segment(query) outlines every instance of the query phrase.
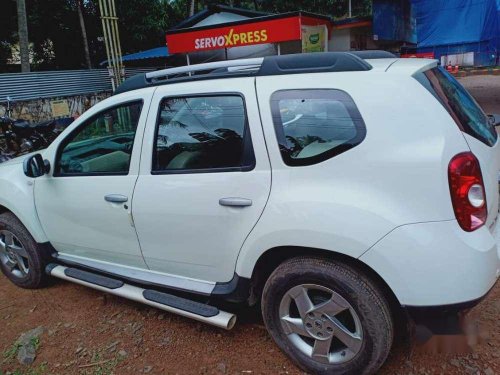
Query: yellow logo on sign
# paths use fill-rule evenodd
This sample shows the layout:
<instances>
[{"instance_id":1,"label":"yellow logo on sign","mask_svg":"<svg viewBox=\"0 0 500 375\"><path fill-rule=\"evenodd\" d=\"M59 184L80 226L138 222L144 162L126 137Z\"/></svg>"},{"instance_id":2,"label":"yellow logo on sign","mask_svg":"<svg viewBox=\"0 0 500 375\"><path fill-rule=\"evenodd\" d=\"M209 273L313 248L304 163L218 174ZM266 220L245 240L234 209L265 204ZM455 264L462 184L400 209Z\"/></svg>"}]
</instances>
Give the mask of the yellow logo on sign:
<instances>
[{"instance_id":1,"label":"yellow logo on sign","mask_svg":"<svg viewBox=\"0 0 500 375\"><path fill-rule=\"evenodd\" d=\"M236 33L235 34L234 29L230 29L228 34L216 37L211 37L201 38L195 39L195 49L202 49L218 47L228 47L247 44L254 43L262 43L268 40L267 30L265 29L260 30Z\"/></svg>"}]
</instances>

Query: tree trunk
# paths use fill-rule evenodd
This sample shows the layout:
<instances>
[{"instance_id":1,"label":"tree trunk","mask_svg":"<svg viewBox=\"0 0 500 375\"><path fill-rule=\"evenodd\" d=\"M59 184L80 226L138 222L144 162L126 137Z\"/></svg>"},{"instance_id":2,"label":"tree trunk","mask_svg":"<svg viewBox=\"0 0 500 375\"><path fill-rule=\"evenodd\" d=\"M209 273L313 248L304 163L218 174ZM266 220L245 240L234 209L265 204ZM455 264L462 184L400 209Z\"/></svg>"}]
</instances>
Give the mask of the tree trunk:
<instances>
[{"instance_id":1,"label":"tree trunk","mask_svg":"<svg viewBox=\"0 0 500 375\"><path fill-rule=\"evenodd\" d=\"M189 16L193 16L194 15L195 7L195 0L190 0Z\"/></svg>"},{"instance_id":2,"label":"tree trunk","mask_svg":"<svg viewBox=\"0 0 500 375\"><path fill-rule=\"evenodd\" d=\"M82 7L83 7L82 0L78 0L77 3L77 8L79 19L82 34L82 38L84 50L85 59L86 63L88 69L92 69L87 36L85 24L83 16L83 12Z\"/></svg>"},{"instance_id":3,"label":"tree trunk","mask_svg":"<svg viewBox=\"0 0 500 375\"><path fill-rule=\"evenodd\" d=\"M21 72L30 72L30 67L29 44L28 35L27 16L26 11L25 0L17 0L18 31L19 41L20 54L21 64Z\"/></svg>"}]
</instances>

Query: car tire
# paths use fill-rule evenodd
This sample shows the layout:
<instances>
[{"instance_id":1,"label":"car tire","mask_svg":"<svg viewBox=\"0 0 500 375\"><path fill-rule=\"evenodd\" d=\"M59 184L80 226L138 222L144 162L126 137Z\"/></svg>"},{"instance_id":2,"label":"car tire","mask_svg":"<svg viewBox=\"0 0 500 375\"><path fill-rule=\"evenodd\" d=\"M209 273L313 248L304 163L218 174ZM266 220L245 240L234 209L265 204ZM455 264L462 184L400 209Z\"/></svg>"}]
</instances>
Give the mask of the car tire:
<instances>
[{"instance_id":1,"label":"car tire","mask_svg":"<svg viewBox=\"0 0 500 375\"><path fill-rule=\"evenodd\" d=\"M298 257L286 261L276 268L266 282L262 297L262 313L267 328L276 343L301 369L314 374L375 374L386 360L393 342L393 322L388 304L379 288L368 278L350 266L340 262L320 258Z\"/></svg>"},{"instance_id":2,"label":"car tire","mask_svg":"<svg viewBox=\"0 0 500 375\"><path fill-rule=\"evenodd\" d=\"M41 288L45 285L48 278L44 271L46 263L43 251L28 231L15 215L11 213L4 213L0 215L0 268L3 274L16 285L22 288L31 289Z\"/></svg>"}]
</instances>

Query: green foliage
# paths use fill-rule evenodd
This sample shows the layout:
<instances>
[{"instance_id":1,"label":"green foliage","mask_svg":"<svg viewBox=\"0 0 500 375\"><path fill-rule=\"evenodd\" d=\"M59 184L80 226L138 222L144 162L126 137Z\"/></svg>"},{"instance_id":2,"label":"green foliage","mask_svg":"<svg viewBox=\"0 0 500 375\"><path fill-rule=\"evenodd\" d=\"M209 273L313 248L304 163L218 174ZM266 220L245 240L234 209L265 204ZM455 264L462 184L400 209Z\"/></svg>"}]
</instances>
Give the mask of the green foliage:
<instances>
[{"instance_id":1,"label":"green foliage","mask_svg":"<svg viewBox=\"0 0 500 375\"><path fill-rule=\"evenodd\" d=\"M3 363L7 363L13 360L16 356L19 350L22 345L20 344L12 344L10 347L3 352ZM36 351L40 348L41 342L39 337L34 337L30 339L30 343ZM34 373L34 375L35 375L39 373ZM1 372L0 375L2 375Z\"/></svg>"},{"instance_id":2,"label":"green foliage","mask_svg":"<svg viewBox=\"0 0 500 375\"><path fill-rule=\"evenodd\" d=\"M80 375L110 375L115 373L115 369L117 365L121 362L122 358L118 355L111 359L107 360L103 360L101 353L98 351L93 354L91 358L91 362L98 364L90 368L80 370Z\"/></svg>"},{"instance_id":3,"label":"green foliage","mask_svg":"<svg viewBox=\"0 0 500 375\"><path fill-rule=\"evenodd\" d=\"M31 337L30 343L36 351L37 350L38 350L40 346L40 338L38 337L33 337L32 339Z\"/></svg>"},{"instance_id":4,"label":"green foliage","mask_svg":"<svg viewBox=\"0 0 500 375\"><path fill-rule=\"evenodd\" d=\"M31 368L25 370L17 369L11 374L13 375L42 375L46 374L47 370L47 365L48 364L44 363L37 367ZM0 371L0 375L2 375L1 373Z\"/></svg>"},{"instance_id":5,"label":"green foliage","mask_svg":"<svg viewBox=\"0 0 500 375\"><path fill-rule=\"evenodd\" d=\"M253 1L243 0L241 1L233 1L234 6L249 9L255 9L261 11L275 13L281 13L300 10L331 16L335 19L340 19L348 17L348 0L311 0L307 1L299 0L271 0ZM372 0L351 0L352 11L352 16L364 16L371 15L371 8ZM220 1L215 3L230 5L230 1Z\"/></svg>"},{"instance_id":6,"label":"green foliage","mask_svg":"<svg viewBox=\"0 0 500 375\"><path fill-rule=\"evenodd\" d=\"M20 347L21 346L17 344L13 344L12 346L7 349L3 352L3 359L4 357L3 363L9 362L10 361L15 358Z\"/></svg>"},{"instance_id":7,"label":"green foliage","mask_svg":"<svg viewBox=\"0 0 500 375\"><path fill-rule=\"evenodd\" d=\"M2 10L0 13L0 65L5 64L7 60L11 57L11 46L17 38L17 18L16 3L13 1L6 1L2 3Z\"/></svg>"},{"instance_id":8,"label":"green foliage","mask_svg":"<svg viewBox=\"0 0 500 375\"><path fill-rule=\"evenodd\" d=\"M84 50L77 9L78 3L81 1L92 63L94 67L107 58L104 43L99 40L103 35L98 0L26 0L29 40L33 47L34 57L33 66L34 70L75 69L85 68ZM191 0L115 0L121 44L123 54L132 53L164 45L166 31L188 17ZM337 19L345 18L348 14L348 0L314 0L308 1L296 0L195 0L195 12L199 11L209 4L232 4L238 7L272 13L278 13L301 10L332 16ZM17 14L15 1L2 1L2 10L0 14L0 68L10 57L12 48L17 42ZM371 14L371 0L352 0L352 16L363 16Z\"/></svg>"},{"instance_id":9,"label":"green foliage","mask_svg":"<svg viewBox=\"0 0 500 375\"><path fill-rule=\"evenodd\" d=\"M126 54L157 47L165 44L165 31L174 25L173 20L167 15L170 7L169 2L165 0L148 1L140 0L127 0L125 1L116 1L116 11L119 18L119 22L120 36L123 53Z\"/></svg>"}]
</instances>

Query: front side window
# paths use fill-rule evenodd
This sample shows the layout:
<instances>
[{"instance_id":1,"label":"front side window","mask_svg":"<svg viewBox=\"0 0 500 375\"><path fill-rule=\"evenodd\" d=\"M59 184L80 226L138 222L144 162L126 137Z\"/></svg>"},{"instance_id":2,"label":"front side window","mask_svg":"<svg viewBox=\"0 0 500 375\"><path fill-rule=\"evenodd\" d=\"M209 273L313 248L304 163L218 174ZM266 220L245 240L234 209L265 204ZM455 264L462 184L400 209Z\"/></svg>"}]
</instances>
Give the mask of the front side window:
<instances>
[{"instance_id":1,"label":"front side window","mask_svg":"<svg viewBox=\"0 0 500 375\"><path fill-rule=\"evenodd\" d=\"M118 106L100 113L87 121L67 137L60 146L58 161L56 165L55 175L66 176L91 175L119 175L128 174L134 139L142 107L142 102L134 102Z\"/></svg>"},{"instance_id":2,"label":"front side window","mask_svg":"<svg viewBox=\"0 0 500 375\"><path fill-rule=\"evenodd\" d=\"M205 172L213 171L244 170L252 169L255 162L248 128L243 98L238 95L215 95L209 96L166 98L161 101L153 160L153 173Z\"/></svg>"},{"instance_id":3,"label":"front side window","mask_svg":"<svg viewBox=\"0 0 500 375\"><path fill-rule=\"evenodd\" d=\"M418 73L414 76L441 104L448 112L462 131L490 146L495 145L497 138L497 134L494 127L489 121L487 116L473 98L461 84L452 76L442 68L437 67L426 71Z\"/></svg>"},{"instance_id":4,"label":"front side window","mask_svg":"<svg viewBox=\"0 0 500 375\"><path fill-rule=\"evenodd\" d=\"M315 164L331 158L356 146L365 138L366 129L360 114L351 97L345 92L338 90L294 90L278 91L271 96L271 108L276 132L282 157L285 164L292 166L299 166Z\"/></svg>"}]
</instances>

